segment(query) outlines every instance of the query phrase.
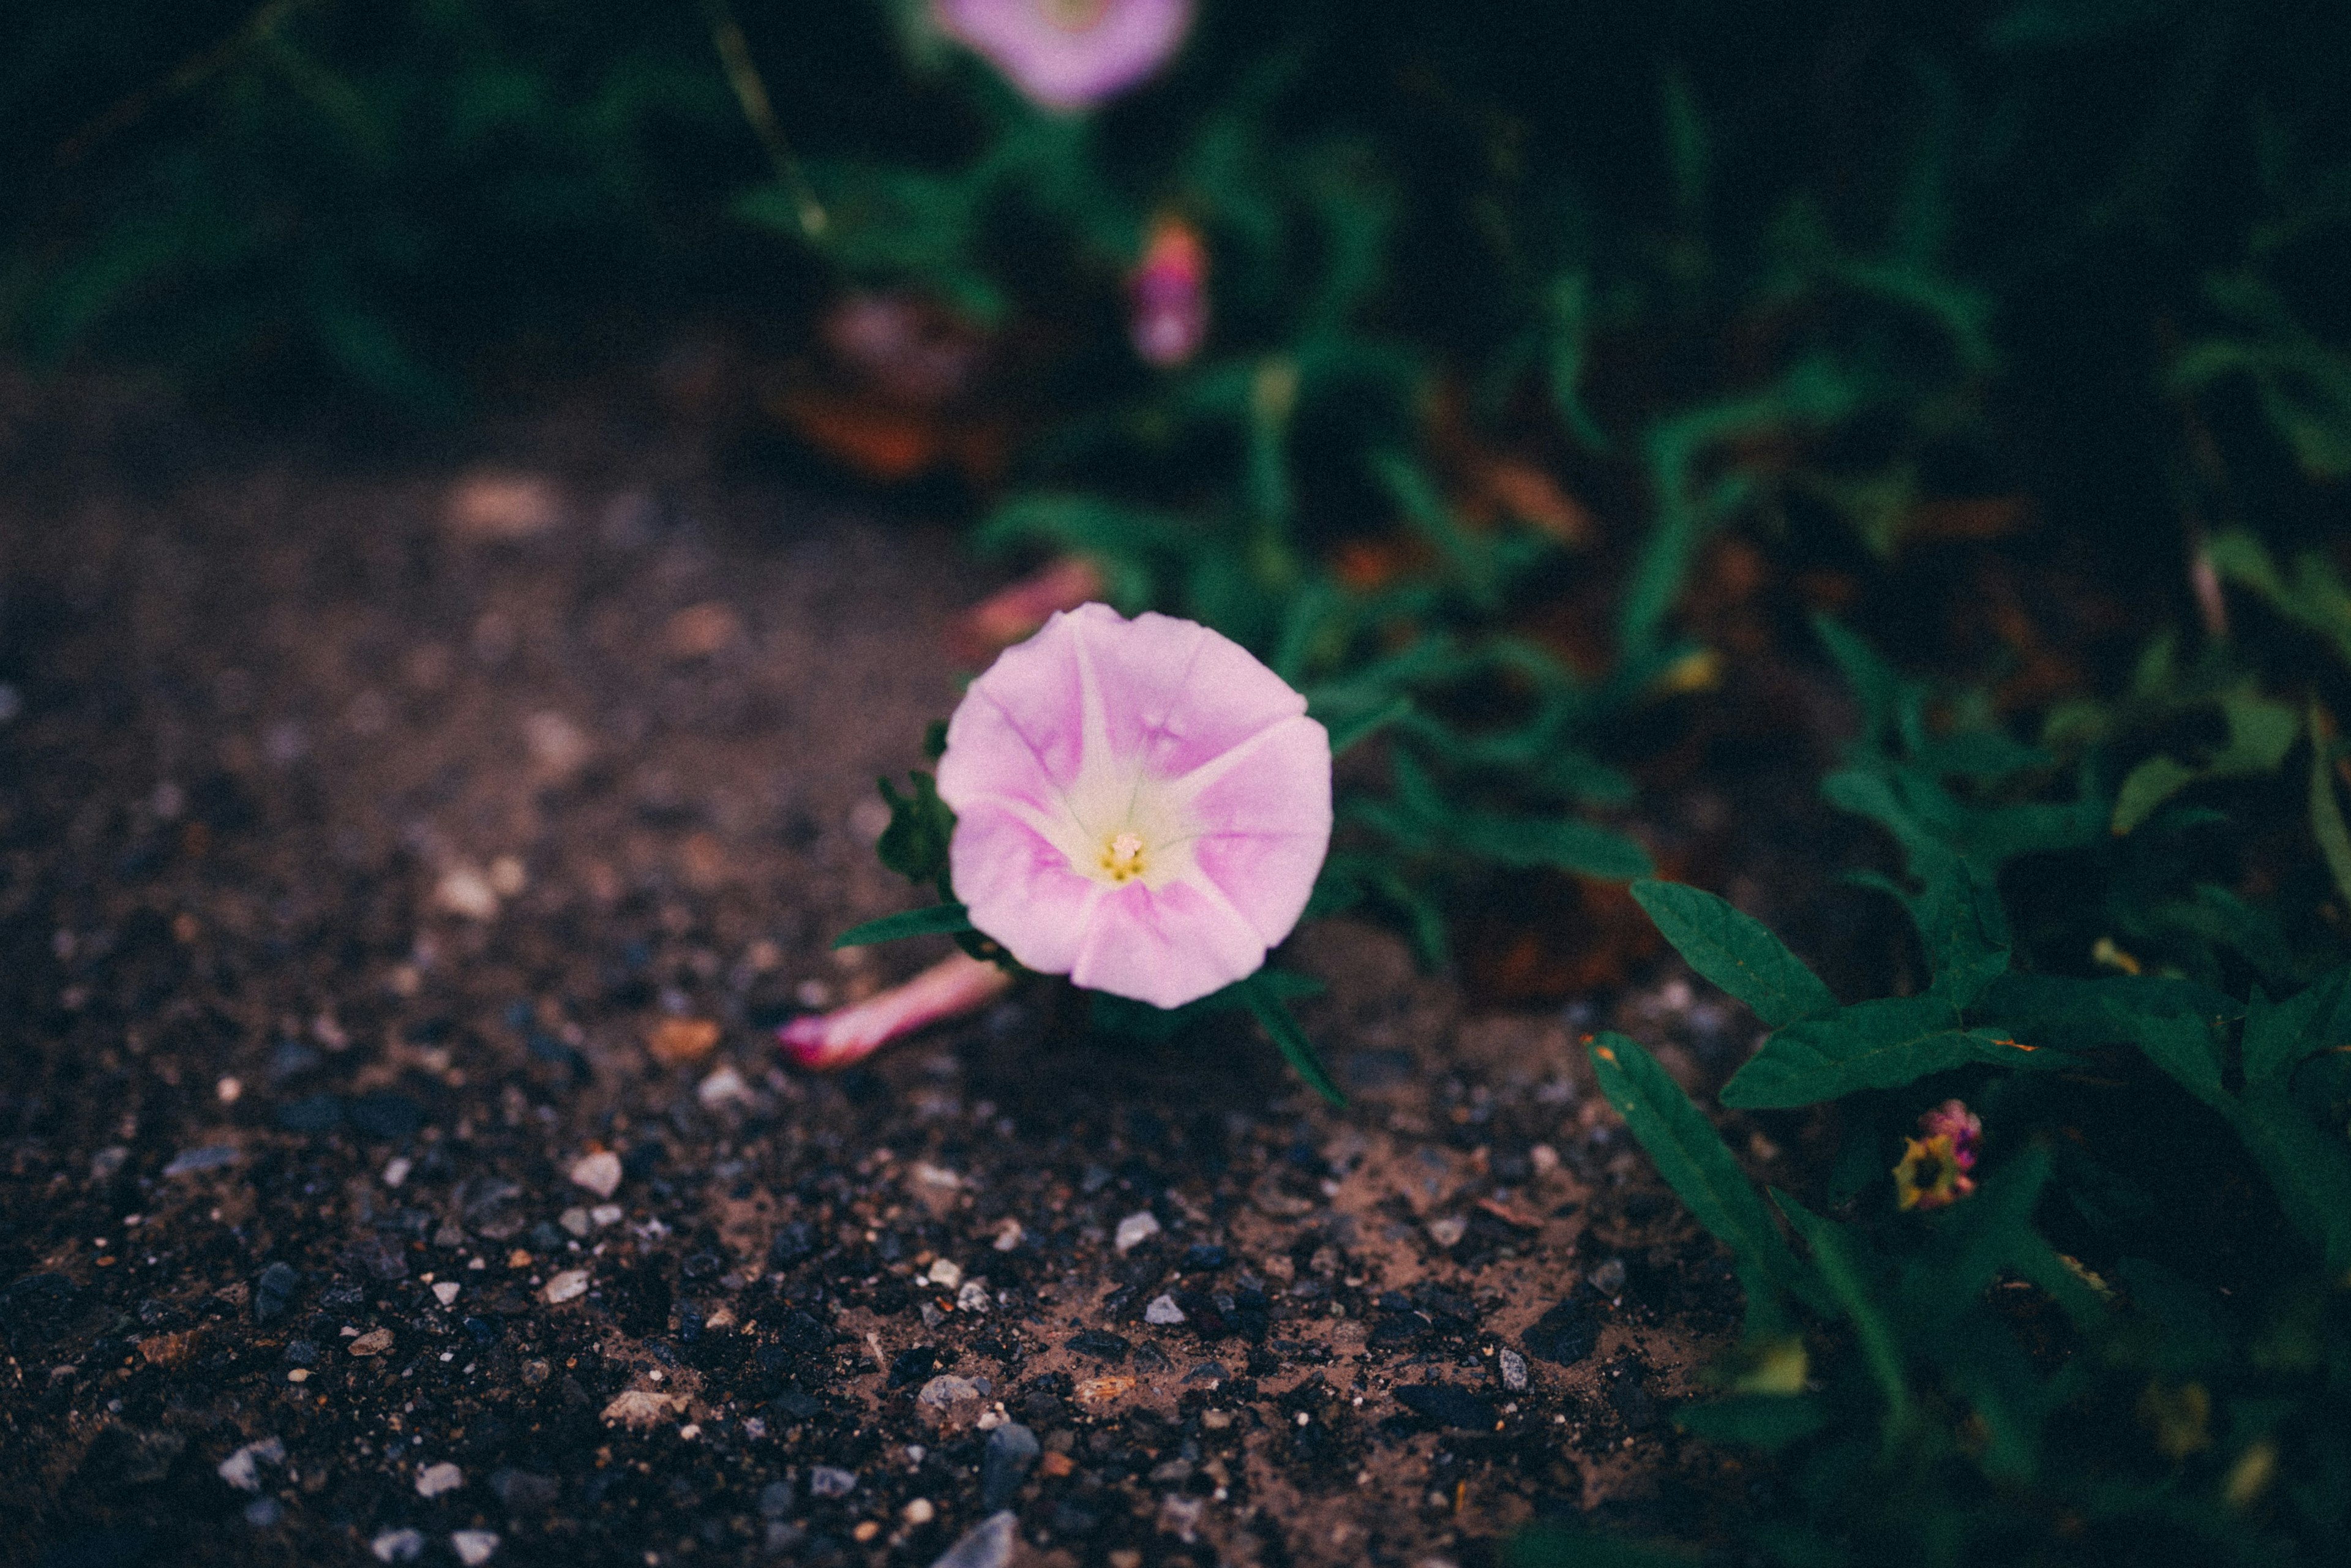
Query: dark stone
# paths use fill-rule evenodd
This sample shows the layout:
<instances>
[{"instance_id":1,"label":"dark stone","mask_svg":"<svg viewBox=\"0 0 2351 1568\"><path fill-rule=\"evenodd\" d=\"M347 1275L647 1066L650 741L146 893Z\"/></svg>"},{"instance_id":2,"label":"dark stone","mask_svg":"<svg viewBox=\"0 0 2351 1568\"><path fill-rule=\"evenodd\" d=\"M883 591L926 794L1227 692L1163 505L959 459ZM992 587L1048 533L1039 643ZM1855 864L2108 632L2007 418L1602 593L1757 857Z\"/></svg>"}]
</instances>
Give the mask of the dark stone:
<instances>
[{"instance_id":1,"label":"dark stone","mask_svg":"<svg viewBox=\"0 0 2351 1568\"><path fill-rule=\"evenodd\" d=\"M768 1255L770 1267L788 1270L813 1256L820 1249L815 1230L806 1221L793 1220L780 1228L771 1242Z\"/></svg>"},{"instance_id":2,"label":"dark stone","mask_svg":"<svg viewBox=\"0 0 2351 1568\"><path fill-rule=\"evenodd\" d=\"M559 1498L560 1483L557 1478L509 1468L496 1470L490 1478L490 1489L511 1514L541 1514L553 1508Z\"/></svg>"},{"instance_id":3,"label":"dark stone","mask_svg":"<svg viewBox=\"0 0 2351 1568\"><path fill-rule=\"evenodd\" d=\"M716 1277L724 1268L723 1260L716 1253L703 1249L689 1255L682 1265L682 1275L689 1281L701 1281Z\"/></svg>"},{"instance_id":4,"label":"dark stone","mask_svg":"<svg viewBox=\"0 0 2351 1568\"><path fill-rule=\"evenodd\" d=\"M938 1351L935 1345L917 1345L900 1353L892 1362L888 1375L888 1385L894 1388L926 1380L932 1375L938 1363Z\"/></svg>"},{"instance_id":5,"label":"dark stone","mask_svg":"<svg viewBox=\"0 0 2351 1568\"><path fill-rule=\"evenodd\" d=\"M1607 1394L1610 1404L1632 1432L1644 1431L1656 1424L1660 1413L1656 1400L1647 1392L1637 1368L1628 1365L1616 1368L1611 1374Z\"/></svg>"},{"instance_id":6,"label":"dark stone","mask_svg":"<svg viewBox=\"0 0 2351 1568\"><path fill-rule=\"evenodd\" d=\"M1204 1242L1195 1242L1186 1249L1182 1260L1182 1267L1187 1271L1211 1271L1223 1269L1228 1262L1228 1249L1220 1245Z\"/></svg>"},{"instance_id":7,"label":"dark stone","mask_svg":"<svg viewBox=\"0 0 2351 1568\"><path fill-rule=\"evenodd\" d=\"M805 1421L820 1413L823 1407L821 1402L806 1392L797 1388L788 1388L771 1403L770 1407L787 1419L794 1421Z\"/></svg>"},{"instance_id":8,"label":"dark stone","mask_svg":"<svg viewBox=\"0 0 2351 1568\"><path fill-rule=\"evenodd\" d=\"M1010 1421L995 1428L987 1437L982 1458L982 1506L992 1512L1009 1504L1042 1452L1038 1439L1029 1427Z\"/></svg>"},{"instance_id":9,"label":"dark stone","mask_svg":"<svg viewBox=\"0 0 2351 1568\"><path fill-rule=\"evenodd\" d=\"M1575 1364L1589 1356L1597 1346L1601 1324L1582 1307L1572 1301L1562 1301L1541 1316L1522 1336L1522 1343L1530 1356L1564 1365Z\"/></svg>"},{"instance_id":10,"label":"dark stone","mask_svg":"<svg viewBox=\"0 0 2351 1568\"><path fill-rule=\"evenodd\" d=\"M1432 1325L1416 1312L1406 1312L1384 1316L1373 1328L1366 1340L1367 1346L1375 1349L1396 1349L1417 1343Z\"/></svg>"},{"instance_id":11,"label":"dark stone","mask_svg":"<svg viewBox=\"0 0 2351 1568\"><path fill-rule=\"evenodd\" d=\"M495 1343L499 1333L495 1324L479 1316L470 1315L463 1320L462 1327L470 1338L478 1345L486 1347Z\"/></svg>"},{"instance_id":12,"label":"dark stone","mask_svg":"<svg viewBox=\"0 0 2351 1568\"><path fill-rule=\"evenodd\" d=\"M1446 1384L1397 1386L1393 1392L1396 1400L1417 1415L1440 1426L1466 1430L1492 1431L1498 1414L1489 1400L1468 1390Z\"/></svg>"},{"instance_id":13,"label":"dark stone","mask_svg":"<svg viewBox=\"0 0 2351 1568\"><path fill-rule=\"evenodd\" d=\"M404 1251L397 1242L381 1235L364 1238L347 1246L340 1256L340 1266L348 1270L363 1271L377 1281L390 1281L406 1278L408 1266Z\"/></svg>"},{"instance_id":14,"label":"dark stone","mask_svg":"<svg viewBox=\"0 0 2351 1568\"><path fill-rule=\"evenodd\" d=\"M827 1348L831 1343L832 1332L811 1314L803 1311L795 1311L785 1319L778 1330L778 1343L794 1354L804 1356L816 1354Z\"/></svg>"},{"instance_id":15,"label":"dark stone","mask_svg":"<svg viewBox=\"0 0 2351 1568\"><path fill-rule=\"evenodd\" d=\"M309 1366L317 1364L319 1354L319 1348L314 1341L298 1338L288 1342L284 1350L282 1358L287 1364L297 1366Z\"/></svg>"},{"instance_id":16,"label":"dark stone","mask_svg":"<svg viewBox=\"0 0 2351 1568\"><path fill-rule=\"evenodd\" d=\"M1131 1342L1118 1334L1102 1330L1086 1330L1073 1336L1066 1342L1069 1349L1090 1357L1113 1364L1123 1362L1133 1348Z\"/></svg>"},{"instance_id":17,"label":"dark stone","mask_svg":"<svg viewBox=\"0 0 2351 1568\"><path fill-rule=\"evenodd\" d=\"M279 1125L288 1131L306 1134L319 1134L330 1131L341 1124L344 1115L344 1104L338 1096L324 1093L308 1096L280 1104L275 1116Z\"/></svg>"}]
</instances>

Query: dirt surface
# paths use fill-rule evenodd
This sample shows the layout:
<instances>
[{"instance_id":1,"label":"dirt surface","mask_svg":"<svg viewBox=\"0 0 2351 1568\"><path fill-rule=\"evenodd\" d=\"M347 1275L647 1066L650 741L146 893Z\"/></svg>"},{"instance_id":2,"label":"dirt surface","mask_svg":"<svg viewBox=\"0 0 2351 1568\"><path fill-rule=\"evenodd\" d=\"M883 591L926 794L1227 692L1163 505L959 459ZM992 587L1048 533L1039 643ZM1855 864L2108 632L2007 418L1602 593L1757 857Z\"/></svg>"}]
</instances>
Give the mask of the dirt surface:
<instances>
[{"instance_id":1,"label":"dirt surface","mask_svg":"<svg viewBox=\"0 0 2351 1568\"><path fill-rule=\"evenodd\" d=\"M1304 1013L1354 1101L1321 1106L1241 1023L1155 1045L1096 1038L1068 991L1042 986L831 1079L788 1072L769 1035L791 1013L863 994L937 953L828 954L833 931L914 901L873 859L872 776L918 763L921 728L955 701L945 618L984 589L942 528L874 521L665 458L628 434L575 424L509 442L499 471L266 461L126 483L105 465L19 452L1 505L0 1040L0 1557L13 1563L932 1563L992 1513L1015 1517L956 1563L1478 1564L1539 1515L1687 1524L1720 1477L1668 1416L1739 1308L1728 1270L1599 1106L1572 1035L1608 1014L1695 1074L1742 1049L1753 1025L1675 979L1557 1011L1475 1017L1372 927L1328 923L1286 956L1333 987Z\"/></svg>"}]
</instances>

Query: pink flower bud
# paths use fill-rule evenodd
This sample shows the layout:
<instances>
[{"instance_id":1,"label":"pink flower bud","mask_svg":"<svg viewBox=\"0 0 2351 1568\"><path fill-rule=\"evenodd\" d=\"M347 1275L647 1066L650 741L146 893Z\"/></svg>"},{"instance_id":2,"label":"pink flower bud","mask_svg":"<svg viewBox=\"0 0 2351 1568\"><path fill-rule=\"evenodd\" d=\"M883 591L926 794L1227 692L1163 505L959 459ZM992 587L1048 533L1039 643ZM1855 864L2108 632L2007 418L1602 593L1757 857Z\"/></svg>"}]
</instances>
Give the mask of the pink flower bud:
<instances>
[{"instance_id":1,"label":"pink flower bud","mask_svg":"<svg viewBox=\"0 0 2351 1568\"><path fill-rule=\"evenodd\" d=\"M1155 224L1132 285L1132 334L1138 355L1151 365L1165 369L1183 365L1196 355L1205 340L1208 324L1207 285L1207 253L1196 231L1180 218L1164 217Z\"/></svg>"},{"instance_id":2,"label":"pink flower bud","mask_svg":"<svg viewBox=\"0 0 2351 1568\"><path fill-rule=\"evenodd\" d=\"M908 980L858 1003L821 1015L810 1015L792 1019L777 1031L780 1044L798 1066L828 1071L854 1063L891 1041L933 1023L970 1013L987 1004L1009 987L1012 977L999 966L957 952Z\"/></svg>"}]
</instances>

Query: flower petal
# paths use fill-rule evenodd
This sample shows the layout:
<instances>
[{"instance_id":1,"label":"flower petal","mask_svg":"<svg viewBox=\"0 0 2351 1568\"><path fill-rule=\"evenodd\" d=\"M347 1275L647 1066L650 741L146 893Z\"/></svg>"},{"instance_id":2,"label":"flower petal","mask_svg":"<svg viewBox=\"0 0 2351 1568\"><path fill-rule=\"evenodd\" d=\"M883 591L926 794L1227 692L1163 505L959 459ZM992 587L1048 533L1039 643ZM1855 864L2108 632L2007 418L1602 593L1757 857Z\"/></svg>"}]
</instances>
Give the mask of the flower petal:
<instances>
[{"instance_id":1,"label":"flower petal","mask_svg":"<svg viewBox=\"0 0 2351 1568\"><path fill-rule=\"evenodd\" d=\"M966 904L974 926L1003 945L1021 965L1041 973L1069 974L1077 963L1091 906L1104 894L1104 886L1073 871L1065 853L1003 804L985 799L958 807L958 821L950 842L950 873L956 895Z\"/></svg>"},{"instance_id":2,"label":"flower petal","mask_svg":"<svg viewBox=\"0 0 2351 1568\"><path fill-rule=\"evenodd\" d=\"M1135 883L1108 894L1092 912L1071 977L1078 985L1169 1009L1200 998L1254 972L1264 961L1266 946L1248 920L1213 890L1180 881L1155 891Z\"/></svg>"},{"instance_id":3,"label":"flower petal","mask_svg":"<svg viewBox=\"0 0 2351 1568\"><path fill-rule=\"evenodd\" d=\"M935 13L942 27L998 66L1030 99L1051 109L1080 110L1109 98L1151 75L1177 50L1191 22L1194 0L1102 0L1101 16L1083 26L1064 26L1050 17L1040 0L936 0Z\"/></svg>"}]
</instances>

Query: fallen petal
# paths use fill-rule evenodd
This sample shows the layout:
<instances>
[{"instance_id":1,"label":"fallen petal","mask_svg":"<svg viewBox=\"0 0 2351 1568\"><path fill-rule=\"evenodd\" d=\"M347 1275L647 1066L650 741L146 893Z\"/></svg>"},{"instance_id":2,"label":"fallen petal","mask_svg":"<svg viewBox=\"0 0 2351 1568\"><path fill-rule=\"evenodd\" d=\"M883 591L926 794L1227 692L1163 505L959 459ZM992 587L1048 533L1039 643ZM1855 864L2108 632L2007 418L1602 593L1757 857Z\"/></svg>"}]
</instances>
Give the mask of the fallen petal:
<instances>
[{"instance_id":1,"label":"fallen petal","mask_svg":"<svg viewBox=\"0 0 2351 1568\"><path fill-rule=\"evenodd\" d=\"M1012 977L998 966L958 952L911 978L864 1001L830 1013L794 1019L778 1030L778 1040L798 1066L826 1071L856 1062L890 1041L932 1023L976 1011L1008 988Z\"/></svg>"}]
</instances>

